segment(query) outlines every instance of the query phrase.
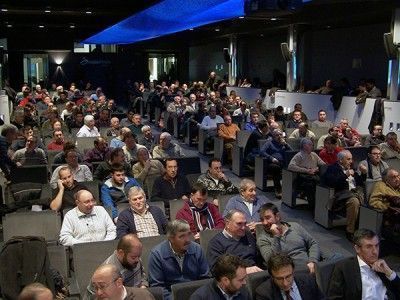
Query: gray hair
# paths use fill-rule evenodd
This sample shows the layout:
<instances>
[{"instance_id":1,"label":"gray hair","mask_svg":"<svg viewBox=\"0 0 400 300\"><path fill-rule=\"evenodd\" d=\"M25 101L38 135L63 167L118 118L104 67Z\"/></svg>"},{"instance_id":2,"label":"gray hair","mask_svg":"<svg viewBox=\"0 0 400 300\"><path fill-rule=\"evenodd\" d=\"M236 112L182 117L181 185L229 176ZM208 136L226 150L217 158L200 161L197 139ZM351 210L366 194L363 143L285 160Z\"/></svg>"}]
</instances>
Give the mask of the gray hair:
<instances>
[{"instance_id":1,"label":"gray hair","mask_svg":"<svg viewBox=\"0 0 400 300\"><path fill-rule=\"evenodd\" d=\"M168 222L166 229L166 234L168 238L173 237L178 233L181 232L185 232L190 231L190 227L187 221L183 220L179 220L178 219Z\"/></svg>"},{"instance_id":2,"label":"gray hair","mask_svg":"<svg viewBox=\"0 0 400 300\"><path fill-rule=\"evenodd\" d=\"M18 128L15 125L11 124L7 124L3 125L1 132L1 136L5 137L6 136L10 133L14 132L18 132Z\"/></svg>"},{"instance_id":3,"label":"gray hair","mask_svg":"<svg viewBox=\"0 0 400 300\"><path fill-rule=\"evenodd\" d=\"M255 182L253 180L246 178L242 180L241 181L239 185L239 188L240 192L241 192L246 190L248 186L253 185L255 186Z\"/></svg>"},{"instance_id":4,"label":"gray hair","mask_svg":"<svg viewBox=\"0 0 400 300\"><path fill-rule=\"evenodd\" d=\"M348 153L352 153L348 150L344 150L340 151L337 155L338 161L340 161L344 159Z\"/></svg>"},{"instance_id":5,"label":"gray hair","mask_svg":"<svg viewBox=\"0 0 400 300\"><path fill-rule=\"evenodd\" d=\"M306 145L313 145L313 141L309 138L302 138L300 141L300 149L304 149L302 148Z\"/></svg>"},{"instance_id":6,"label":"gray hair","mask_svg":"<svg viewBox=\"0 0 400 300\"><path fill-rule=\"evenodd\" d=\"M168 133L168 132L164 132L160 134L160 139L165 139L166 138L170 140L172 139L171 134Z\"/></svg>"},{"instance_id":7,"label":"gray hair","mask_svg":"<svg viewBox=\"0 0 400 300\"><path fill-rule=\"evenodd\" d=\"M226 214L224 218L225 222L226 223L231 220L233 216L235 213L239 213L243 215L245 214L241 211L237 209L232 209L230 210L229 210L227 214Z\"/></svg>"},{"instance_id":8,"label":"gray hair","mask_svg":"<svg viewBox=\"0 0 400 300\"><path fill-rule=\"evenodd\" d=\"M134 195L141 193L144 197L146 201L146 195L144 191L141 187L137 186L134 186L130 188L128 192L128 199L129 199Z\"/></svg>"},{"instance_id":9,"label":"gray hair","mask_svg":"<svg viewBox=\"0 0 400 300\"><path fill-rule=\"evenodd\" d=\"M152 128L151 127L147 125L145 125L141 128L141 132L143 133L148 130Z\"/></svg>"},{"instance_id":10,"label":"gray hair","mask_svg":"<svg viewBox=\"0 0 400 300\"><path fill-rule=\"evenodd\" d=\"M282 130L278 129L274 129L272 132L272 135L275 136L279 134L283 134Z\"/></svg>"},{"instance_id":11,"label":"gray hair","mask_svg":"<svg viewBox=\"0 0 400 300\"><path fill-rule=\"evenodd\" d=\"M94 116L92 115L86 115L84 118L84 124L87 125L90 121L94 120Z\"/></svg>"}]
</instances>

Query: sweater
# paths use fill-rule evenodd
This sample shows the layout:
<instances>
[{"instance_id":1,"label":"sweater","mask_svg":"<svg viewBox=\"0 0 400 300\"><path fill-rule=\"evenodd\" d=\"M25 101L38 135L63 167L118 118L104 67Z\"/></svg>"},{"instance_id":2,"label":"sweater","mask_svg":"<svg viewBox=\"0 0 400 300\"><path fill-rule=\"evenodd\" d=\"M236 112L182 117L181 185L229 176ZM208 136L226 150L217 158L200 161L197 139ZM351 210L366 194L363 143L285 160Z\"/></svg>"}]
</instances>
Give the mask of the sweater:
<instances>
[{"instance_id":1,"label":"sweater","mask_svg":"<svg viewBox=\"0 0 400 300\"><path fill-rule=\"evenodd\" d=\"M302 151L300 151L292 158L288 166L288 170L291 171L299 173L307 173L309 169L319 167L326 164L325 163L315 152L310 152L312 153L308 154Z\"/></svg>"},{"instance_id":2,"label":"sweater","mask_svg":"<svg viewBox=\"0 0 400 300\"><path fill-rule=\"evenodd\" d=\"M167 202L174 199L181 199L183 195L189 196L191 192L191 188L187 178L183 176L177 175L175 184L173 184L163 176L161 176L155 179L152 191L151 201L162 201Z\"/></svg>"},{"instance_id":3,"label":"sweater","mask_svg":"<svg viewBox=\"0 0 400 300\"><path fill-rule=\"evenodd\" d=\"M371 194L369 200L369 205L374 208L380 211L386 211L391 205L390 200L389 202L389 197L398 197L400 200L400 190L396 190L394 189L390 186L385 183L386 182L378 181L380 182L376 182L374 186Z\"/></svg>"},{"instance_id":4,"label":"sweater","mask_svg":"<svg viewBox=\"0 0 400 300\"><path fill-rule=\"evenodd\" d=\"M235 209L240 211L244 213L246 218L247 223L254 222L259 222L260 219L259 214L259 210L261 206L268 202L268 199L263 197L263 198L258 197L252 202L253 204L252 212L251 213L248 207L245 203L244 201L245 201L241 195L236 195L229 199L229 200L223 213L224 218L227 215L230 210Z\"/></svg>"}]
</instances>

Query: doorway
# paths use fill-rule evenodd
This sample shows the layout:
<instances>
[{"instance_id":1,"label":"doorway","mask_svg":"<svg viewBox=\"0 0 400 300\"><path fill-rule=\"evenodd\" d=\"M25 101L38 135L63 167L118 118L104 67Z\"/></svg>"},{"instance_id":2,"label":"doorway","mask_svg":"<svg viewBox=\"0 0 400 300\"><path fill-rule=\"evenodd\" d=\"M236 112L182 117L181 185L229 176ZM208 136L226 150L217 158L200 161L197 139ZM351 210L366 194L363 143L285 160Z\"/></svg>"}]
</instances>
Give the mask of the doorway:
<instances>
[{"instance_id":1,"label":"doorway","mask_svg":"<svg viewBox=\"0 0 400 300\"><path fill-rule=\"evenodd\" d=\"M148 59L149 79L151 81L156 80L160 82L163 81L169 81L177 79L177 59L175 54L164 54L150 53Z\"/></svg>"},{"instance_id":2,"label":"doorway","mask_svg":"<svg viewBox=\"0 0 400 300\"><path fill-rule=\"evenodd\" d=\"M46 83L48 80L48 64L49 60L48 58L48 54L24 54L23 61L24 59L24 82L27 82L30 87L31 87L42 82Z\"/></svg>"}]
</instances>

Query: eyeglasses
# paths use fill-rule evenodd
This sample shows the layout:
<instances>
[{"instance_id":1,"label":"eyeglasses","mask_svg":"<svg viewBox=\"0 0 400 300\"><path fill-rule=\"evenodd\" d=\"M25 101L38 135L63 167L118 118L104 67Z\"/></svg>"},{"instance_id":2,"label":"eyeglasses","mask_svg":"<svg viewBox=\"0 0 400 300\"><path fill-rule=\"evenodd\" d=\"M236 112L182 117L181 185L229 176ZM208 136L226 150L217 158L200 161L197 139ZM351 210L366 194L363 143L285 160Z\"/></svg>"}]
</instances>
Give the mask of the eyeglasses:
<instances>
[{"instance_id":1,"label":"eyeglasses","mask_svg":"<svg viewBox=\"0 0 400 300\"><path fill-rule=\"evenodd\" d=\"M288 275L283 277L279 277L271 276L277 281L283 281L291 279L293 277L293 273L292 273Z\"/></svg>"},{"instance_id":2,"label":"eyeglasses","mask_svg":"<svg viewBox=\"0 0 400 300\"><path fill-rule=\"evenodd\" d=\"M382 154L380 153L374 152L376 153L371 153L371 155L375 155L380 156Z\"/></svg>"},{"instance_id":3,"label":"eyeglasses","mask_svg":"<svg viewBox=\"0 0 400 300\"><path fill-rule=\"evenodd\" d=\"M95 291L100 290L104 291L105 290L119 278L117 278L111 281L111 282L107 284L102 284L104 283L97 285L93 283L92 282L93 288Z\"/></svg>"}]
</instances>

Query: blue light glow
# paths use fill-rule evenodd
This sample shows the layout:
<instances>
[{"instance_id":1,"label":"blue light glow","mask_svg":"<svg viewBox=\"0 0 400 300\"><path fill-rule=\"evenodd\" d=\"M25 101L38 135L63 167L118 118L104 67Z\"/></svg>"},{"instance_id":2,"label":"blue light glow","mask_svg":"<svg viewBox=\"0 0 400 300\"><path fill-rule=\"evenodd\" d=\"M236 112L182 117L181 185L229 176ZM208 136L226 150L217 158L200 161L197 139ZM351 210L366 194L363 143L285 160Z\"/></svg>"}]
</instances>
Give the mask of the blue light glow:
<instances>
[{"instance_id":1,"label":"blue light glow","mask_svg":"<svg viewBox=\"0 0 400 300\"><path fill-rule=\"evenodd\" d=\"M229 19L245 15L244 8L244 0L165 0L128 18L102 31L83 41L84 44L127 44L150 39L204 25Z\"/></svg>"}]
</instances>

